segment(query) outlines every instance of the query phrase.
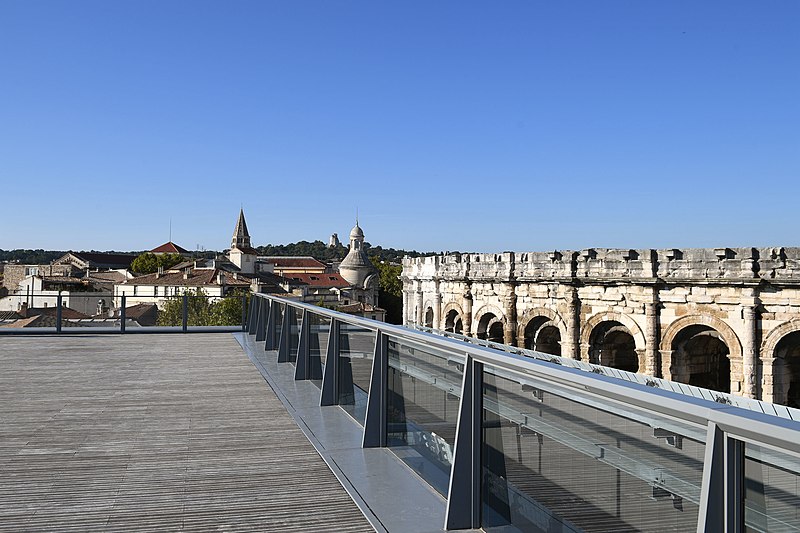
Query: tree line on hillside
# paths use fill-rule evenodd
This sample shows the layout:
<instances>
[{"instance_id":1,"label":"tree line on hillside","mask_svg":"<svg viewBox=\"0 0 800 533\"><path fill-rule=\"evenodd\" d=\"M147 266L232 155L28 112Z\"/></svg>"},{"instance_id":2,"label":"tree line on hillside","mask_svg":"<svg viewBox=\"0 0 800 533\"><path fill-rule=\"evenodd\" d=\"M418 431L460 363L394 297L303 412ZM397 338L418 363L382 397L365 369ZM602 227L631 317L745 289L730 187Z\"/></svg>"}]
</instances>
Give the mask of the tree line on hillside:
<instances>
[{"instance_id":1,"label":"tree line on hillside","mask_svg":"<svg viewBox=\"0 0 800 533\"><path fill-rule=\"evenodd\" d=\"M323 262L338 261L343 259L348 253L348 247L342 244L336 247L331 247L319 240L311 242L307 241L301 241L294 243L274 245L270 244L259 246L255 248L259 256L310 256ZM390 248L384 248L380 246L372 246L369 242L364 242L364 250L369 257L376 257L381 261L399 264L404 256L417 257L428 254L412 251Z\"/></svg>"}]
</instances>

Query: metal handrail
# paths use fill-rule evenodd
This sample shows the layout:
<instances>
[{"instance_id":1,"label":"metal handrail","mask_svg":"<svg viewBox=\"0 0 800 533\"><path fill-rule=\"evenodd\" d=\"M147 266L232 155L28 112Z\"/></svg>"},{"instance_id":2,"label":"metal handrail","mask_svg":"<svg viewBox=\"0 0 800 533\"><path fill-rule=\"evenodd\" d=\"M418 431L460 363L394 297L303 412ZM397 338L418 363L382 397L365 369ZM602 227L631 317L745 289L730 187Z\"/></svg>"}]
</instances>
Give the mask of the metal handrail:
<instances>
[{"instance_id":1,"label":"metal handrail","mask_svg":"<svg viewBox=\"0 0 800 533\"><path fill-rule=\"evenodd\" d=\"M474 466L480 462L479 442L480 432L476 427L477 415L475 397L481 394L483 367L494 368L521 384L543 383L576 401L639 421L661 430L666 429L705 442L706 448L701 493L697 494L697 488L681 489L694 501L699 500L701 510L697 531L728 524L726 516L743 498L743 474L736 461L745 459L745 442L757 444L773 450L764 456L796 472L800 463L800 422L703 398L693 397L673 391L554 363L542 354L542 360L530 357L526 350L498 351L489 343L466 343L461 339L379 322L272 295L258 294L257 298L282 305L331 319L331 334L343 324L353 325L376 334L375 353L367 414L364 442L385 444L385 437L381 437L379 398L386 394L385 368L389 363L380 347L382 338L443 352L448 360L463 366L464 370L460 393L461 403L448 499L447 528L478 527L480 513L475 512L476 496L481 491ZM407 367L408 373L452 392L454 385L432 377L426 378L424 369ZM328 358L335 354L337 341L329 341ZM517 416L498 403L493 410ZM274 314L270 312L257 320L269 320ZM274 345L285 351L288 344L281 342ZM741 519L741 524L728 529L738 532L744 523ZM370 424L370 411L379 419ZM681 488L681 479L669 483ZM630 459L620 455L621 465ZM485 407L491 410L493 404L489 400ZM289 359L279 353L279 361ZM466 503L470 509L462 509Z\"/></svg>"}]
</instances>

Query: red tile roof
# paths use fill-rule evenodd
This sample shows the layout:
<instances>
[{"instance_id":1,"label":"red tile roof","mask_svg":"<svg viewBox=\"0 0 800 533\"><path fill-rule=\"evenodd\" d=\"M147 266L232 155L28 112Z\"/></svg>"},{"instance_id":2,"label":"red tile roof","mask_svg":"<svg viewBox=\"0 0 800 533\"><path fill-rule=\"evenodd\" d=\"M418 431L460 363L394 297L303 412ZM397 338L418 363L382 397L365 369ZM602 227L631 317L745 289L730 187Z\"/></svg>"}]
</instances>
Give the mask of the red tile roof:
<instances>
[{"instance_id":1,"label":"red tile roof","mask_svg":"<svg viewBox=\"0 0 800 533\"><path fill-rule=\"evenodd\" d=\"M352 284L348 282L337 273L313 274L306 273L302 274L296 273L286 274L283 277L293 282L300 282L311 287L332 288L330 287L343 288L348 287Z\"/></svg>"},{"instance_id":2,"label":"red tile roof","mask_svg":"<svg viewBox=\"0 0 800 533\"><path fill-rule=\"evenodd\" d=\"M57 307L52 307L40 308L32 307L27 310L27 317L40 316L46 316L55 317L57 314ZM80 319L91 318L87 315L68 307L62 307L62 319Z\"/></svg>"},{"instance_id":3,"label":"red tile roof","mask_svg":"<svg viewBox=\"0 0 800 533\"><path fill-rule=\"evenodd\" d=\"M228 286L245 287L250 287L250 279L240 275L235 279L233 273L226 272L216 269L191 269L188 279L184 279L184 274L181 272L167 272L160 275L156 274L152 274L141 276L126 281L120 285L182 286L189 287L212 286L217 286L217 277L219 273L223 274L224 284Z\"/></svg>"},{"instance_id":4,"label":"red tile roof","mask_svg":"<svg viewBox=\"0 0 800 533\"><path fill-rule=\"evenodd\" d=\"M187 255L191 253L184 248L170 241L166 243L159 246L151 251L153 253L175 253L183 255Z\"/></svg>"},{"instance_id":5,"label":"red tile roof","mask_svg":"<svg viewBox=\"0 0 800 533\"><path fill-rule=\"evenodd\" d=\"M278 267L287 268L326 268L325 264L311 257L279 257L281 256L273 257L268 257L260 258Z\"/></svg>"}]
</instances>

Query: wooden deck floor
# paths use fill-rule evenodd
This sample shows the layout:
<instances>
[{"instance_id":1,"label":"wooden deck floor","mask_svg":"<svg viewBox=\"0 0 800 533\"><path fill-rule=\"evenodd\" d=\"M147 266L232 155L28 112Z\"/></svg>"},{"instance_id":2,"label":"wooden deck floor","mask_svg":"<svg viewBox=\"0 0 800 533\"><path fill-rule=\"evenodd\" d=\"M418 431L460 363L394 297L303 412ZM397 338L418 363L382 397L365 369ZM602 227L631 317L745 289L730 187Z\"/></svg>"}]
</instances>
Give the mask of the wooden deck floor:
<instances>
[{"instance_id":1,"label":"wooden deck floor","mask_svg":"<svg viewBox=\"0 0 800 533\"><path fill-rule=\"evenodd\" d=\"M0 531L201 531L372 531L371 527L230 334L50 337L0 337Z\"/></svg>"}]
</instances>

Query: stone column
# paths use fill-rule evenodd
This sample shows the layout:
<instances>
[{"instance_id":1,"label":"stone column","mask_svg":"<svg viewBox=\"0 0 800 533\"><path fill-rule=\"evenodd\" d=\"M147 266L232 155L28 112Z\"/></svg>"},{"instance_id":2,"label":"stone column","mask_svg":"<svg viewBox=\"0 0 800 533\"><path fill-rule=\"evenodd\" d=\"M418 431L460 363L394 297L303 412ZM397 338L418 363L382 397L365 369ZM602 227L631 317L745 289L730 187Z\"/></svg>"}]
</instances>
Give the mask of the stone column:
<instances>
[{"instance_id":1,"label":"stone column","mask_svg":"<svg viewBox=\"0 0 800 533\"><path fill-rule=\"evenodd\" d=\"M645 374L656 377L658 374L658 351L660 339L658 333L659 320L658 311L658 302L645 303L645 316L646 320L645 337L646 344L645 349L645 364L643 370Z\"/></svg>"},{"instance_id":2,"label":"stone column","mask_svg":"<svg viewBox=\"0 0 800 533\"><path fill-rule=\"evenodd\" d=\"M762 379L761 400L764 401L774 403L781 399L776 397L774 368L775 359L774 357L761 357L762 367Z\"/></svg>"},{"instance_id":3,"label":"stone column","mask_svg":"<svg viewBox=\"0 0 800 533\"><path fill-rule=\"evenodd\" d=\"M663 379L675 381L673 375L672 366L672 358L673 350L659 350L660 359L661 363L661 376Z\"/></svg>"},{"instance_id":4,"label":"stone column","mask_svg":"<svg viewBox=\"0 0 800 533\"><path fill-rule=\"evenodd\" d=\"M753 305L744 305L742 310L744 323L744 333L742 341L743 359L743 396L750 398L756 398L757 389L756 386L756 377L758 354L758 348L756 340L757 336L757 326L756 307Z\"/></svg>"},{"instance_id":5,"label":"stone column","mask_svg":"<svg viewBox=\"0 0 800 533\"><path fill-rule=\"evenodd\" d=\"M433 328L438 330L441 329L442 315L441 317L442 305L442 296L440 292L440 280L434 280L435 286L434 303L434 307Z\"/></svg>"},{"instance_id":6,"label":"stone column","mask_svg":"<svg viewBox=\"0 0 800 533\"><path fill-rule=\"evenodd\" d=\"M506 295L503 301L504 305L504 311L506 318L506 322L504 332L504 344L513 346L515 342L517 324L516 295L514 282L506 284Z\"/></svg>"},{"instance_id":7,"label":"stone column","mask_svg":"<svg viewBox=\"0 0 800 533\"><path fill-rule=\"evenodd\" d=\"M462 317L463 335L470 337L473 336L472 331L472 323L473 301L470 285L468 283L463 298L464 305L463 306L464 316Z\"/></svg>"},{"instance_id":8,"label":"stone column","mask_svg":"<svg viewBox=\"0 0 800 533\"><path fill-rule=\"evenodd\" d=\"M410 320L408 319L412 316L411 301L411 295L412 285L409 280L403 280L403 304L402 325L406 326L409 325Z\"/></svg>"},{"instance_id":9,"label":"stone column","mask_svg":"<svg viewBox=\"0 0 800 533\"><path fill-rule=\"evenodd\" d=\"M416 325L424 325L423 293L422 288L422 281L417 280L417 283L415 295L415 321Z\"/></svg>"},{"instance_id":10,"label":"stone column","mask_svg":"<svg viewBox=\"0 0 800 533\"><path fill-rule=\"evenodd\" d=\"M562 340L562 356L572 359L580 359L579 348L579 327L580 319L579 314L580 308L580 304L576 289L573 287L569 287L566 297L566 313L564 317L566 329L566 338Z\"/></svg>"}]
</instances>

